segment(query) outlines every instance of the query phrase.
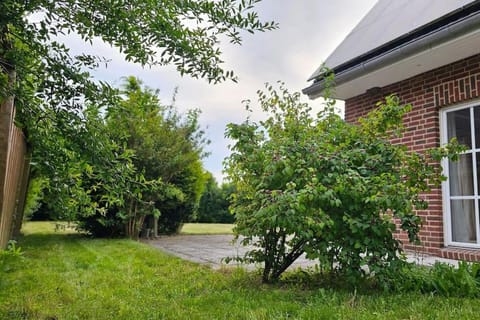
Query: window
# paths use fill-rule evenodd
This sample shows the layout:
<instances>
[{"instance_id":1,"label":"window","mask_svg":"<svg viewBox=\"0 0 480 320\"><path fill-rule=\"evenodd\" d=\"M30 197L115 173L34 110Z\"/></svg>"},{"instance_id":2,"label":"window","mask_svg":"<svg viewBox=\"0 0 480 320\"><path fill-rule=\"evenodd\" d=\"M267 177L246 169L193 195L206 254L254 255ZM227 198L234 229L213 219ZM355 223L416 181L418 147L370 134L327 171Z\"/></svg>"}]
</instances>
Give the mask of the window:
<instances>
[{"instance_id":1,"label":"window","mask_svg":"<svg viewBox=\"0 0 480 320\"><path fill-rule=\"evenodd\" d=\"M480 247L479 219L480 199L480 104L476 104L442 110L441 114L442 124L442 144L455 137L458 141L469 149L459 156L459 160L455 162L444 160L443 165L444 171L448 178L443 187L444 196L446 245L457 245L467 247Z\"/></svg>"}]
</instances>

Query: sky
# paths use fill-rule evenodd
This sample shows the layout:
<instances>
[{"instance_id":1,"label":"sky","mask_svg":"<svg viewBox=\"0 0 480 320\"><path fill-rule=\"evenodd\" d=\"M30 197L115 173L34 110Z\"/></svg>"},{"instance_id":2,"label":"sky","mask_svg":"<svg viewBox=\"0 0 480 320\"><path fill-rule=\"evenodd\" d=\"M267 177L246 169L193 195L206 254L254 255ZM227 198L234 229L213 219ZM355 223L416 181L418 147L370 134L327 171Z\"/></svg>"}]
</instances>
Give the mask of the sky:
<instances>
[{"instance_id":1,"label":"sky","mask_svg":"<svg viewBox=\"0 0 480 320\"><path fill-rule=\"evenodd\" d=\"M256 90L263 89L266 82L275 83L280 80L284 82L291 92L299 91L308 86L308 78L374 5L377 0L263 0L256 8L260 18L266 21L274 20L279 23L279 29L262 33L244 34L242 46L234 46L224 42L221 46L226 69L234 71L239 78L238 84L230 81L215 85L201 79L193 79L186 76L181 77L172 66L148 68L125 62L122 55L115 49L99 41L94 42L91 48L77 39L67 41L73 52L88 52L111 59L108 66L99 68L92 74L96 79L106 81L115 86L121 85L121 77L133 75L141 79L146 86L160 90L161 101L166 104L171 103L174 90L179 88L175 104L180 112L198 107L202 112L200 116L200 123L211 143L205 148L211 155L203 160L205 169L211 172L220 183L223 178L223 159L229 155L228 140L223 137L227 123L241 123L247 117L242 100L250 99L255 107ZM321 101L315 100L309 103L316 109L321 108Z\"/></svg>"}]
</instances>

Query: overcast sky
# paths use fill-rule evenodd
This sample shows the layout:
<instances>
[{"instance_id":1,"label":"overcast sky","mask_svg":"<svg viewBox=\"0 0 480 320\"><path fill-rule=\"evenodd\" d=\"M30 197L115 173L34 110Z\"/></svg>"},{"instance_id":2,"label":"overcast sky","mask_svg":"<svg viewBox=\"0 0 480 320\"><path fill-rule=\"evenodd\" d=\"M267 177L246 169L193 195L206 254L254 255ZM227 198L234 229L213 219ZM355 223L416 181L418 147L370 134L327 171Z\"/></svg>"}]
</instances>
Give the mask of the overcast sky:
<instances>
[{"instance_id":1,"label":"overcast sky","mask_svg":"<svg viewBox=\"0 0 480 320\"><path fill-rule=\"evenodd\" d=\"M242 46L234 46L227 44L223 45L225 69L233 69L239 78L239 83L228 82L215 85L208 84L205 80L191 79L186 76L180 77L173 67L161 67L149 69L143 69L137 65L124 62L123 57L115 50L100 42L94 43L94 53L112 60L107 69L102 68L94 73L95 78L108 82L114 85L119 85L122 77L132 75L138 77L149 87L159 89L162 101L166 104L170 102L175 87L179 88L176 105L180 111L195 108L202 109L200 123L206 130L211 143L207 148L211 155L204 160L205 169L213 173L220 183L222 178L222 161L229 153L227 146L229 142L224 137L225 125L230 122L239 123L245 119L246 114L241 101L247 99L256 100L256 90L263 88L265 82L284 81L291 91L299 91L309 85L306 81L313 72L327 57L371 8L377 0L264 0L256 7L260 17L264 20L274 20L280 24L279 30L251 35L245 35ZM70 44L73 50L87 51L79 40ZM312 106L320 106L320 101L311 101Z\"/></svg>"}]
</instances>

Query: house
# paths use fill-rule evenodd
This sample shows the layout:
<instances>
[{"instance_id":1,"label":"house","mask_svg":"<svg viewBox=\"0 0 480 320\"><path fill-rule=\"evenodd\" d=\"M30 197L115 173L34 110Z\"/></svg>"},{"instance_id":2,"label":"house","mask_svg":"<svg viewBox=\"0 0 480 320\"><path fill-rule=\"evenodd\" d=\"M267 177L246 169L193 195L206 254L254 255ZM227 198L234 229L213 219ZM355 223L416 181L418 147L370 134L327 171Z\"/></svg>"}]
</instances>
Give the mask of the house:
<instances>
[{"instance_id":1,"label":"house","mask_svg":"<svg viewBox=\"0 0 480 320\"><path fill-rule=\"evenodd\" d=\"M468 148L457 163L445 161L441 164L448 179L442 187L434 190L426 196L429 202L429 209L417 212L424 222L420 237L423 243L419 248L409 244L404 234L397 235L404 243L406 249L418 249L430 254L446 258L476 261L480 261L480 1L464 0L379 0L372 9L325 61L325 65L334 71L336 80L335 98L345 101L345 120L354 123L361 116L366 115L383 96L397 94L402 102L411 104L414 108L404 119L406 133L402 138L391 142L406 144L412 151L421 151L427 148L438 146L454 137ZM321 67L309 79L312 83L302 91L313 99L321 96L325 85Z\"/></svg>"}]
</instances>

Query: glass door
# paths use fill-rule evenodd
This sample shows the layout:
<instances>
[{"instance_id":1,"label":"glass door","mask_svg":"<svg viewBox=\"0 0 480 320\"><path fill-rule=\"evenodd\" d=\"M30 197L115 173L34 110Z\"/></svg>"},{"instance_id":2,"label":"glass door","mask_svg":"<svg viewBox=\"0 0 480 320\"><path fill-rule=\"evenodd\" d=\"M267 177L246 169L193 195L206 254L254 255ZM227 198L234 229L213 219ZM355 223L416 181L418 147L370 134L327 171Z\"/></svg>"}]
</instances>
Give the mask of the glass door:
<instances>
[{"instance_id":1,"label":"glass door","mask_svg":"<svg viewBox=\"0 0 480 320\"><path fill-rule=\"evenodd\" d=\"M443 112L443 137L442 142L446 142L453 138L457 139L459 143L465 145L468 150L459 156L459 160L455 162L449 161L444 162L444 169L448 179L444 187L446 219L447 244L469 247L480 247L479 226L479 189L480 183L479 179L480 169L480 107L476 106L470 106L462 108L457 108Z\"/></svg>"}]
</instances>

